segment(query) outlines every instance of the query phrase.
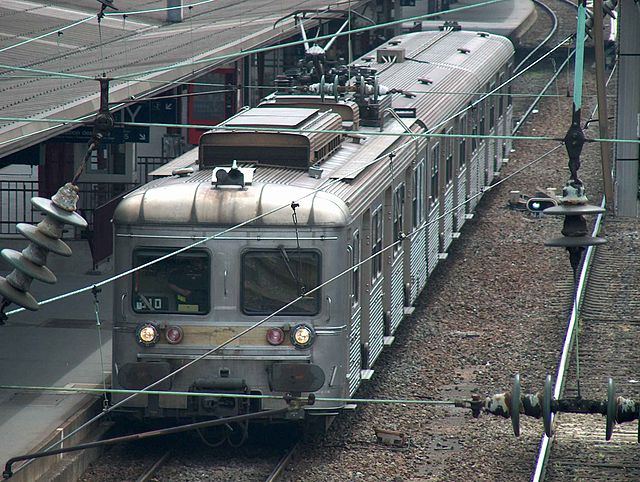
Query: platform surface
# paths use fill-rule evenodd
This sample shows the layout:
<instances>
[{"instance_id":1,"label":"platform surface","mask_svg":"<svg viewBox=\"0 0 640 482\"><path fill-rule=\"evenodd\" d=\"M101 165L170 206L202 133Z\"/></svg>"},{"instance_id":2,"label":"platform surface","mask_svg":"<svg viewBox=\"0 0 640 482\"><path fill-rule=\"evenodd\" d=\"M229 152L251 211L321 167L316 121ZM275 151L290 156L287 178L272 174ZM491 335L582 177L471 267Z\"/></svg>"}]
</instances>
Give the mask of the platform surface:
<instances>
[{"instance_id":1,"label":"platform surface","mask_svg":"<svg viewBox=\"0 0 640 482\"><path fill-rule=\"evenodd\" d=\"M431 30L438 29L446 21L455 21L459 23L463 30L483 31L506 36L515 41L533 24L537 16L534 3L530 0L505 0L493 4L471 8L458 12L442 13L437 20L431 20L423 21L423 30ZM460 0L451 4L450 9L452 10L485 2L481 0Z\"/></svg>"},{"instance_id":2,"label":"platform surface","mask_svg":"<svg viewBox=\"0 0 640 482\"><path fill-rule=\"evenodd\" d=\"M107 284L99 295L102 350L100 348L97 323L92 293L84 293L43 306L36 312L24 311L10 316L6 324L0 327L0 385L55 387L79 385L100 386L111 371L112 288ZM0 462L2 466L12 457L31 452L45 442L92 400L100 399L99 395L66 394L0 389ZM92 268L87 248L78 242L70 244L75 253L65 262L53 262L52 268L59 280L53 286L33 281L31 292L39 301L94 284L108 277L110 273L99 275L85 274ZM9 240L0 238L0 246L21 249ZM8 271L0 269L0 275L6 276ZM12 304L7 311L17 309ZM20 244L26 245L26 241L20 240Z\"/></svg>"}]
</instances>

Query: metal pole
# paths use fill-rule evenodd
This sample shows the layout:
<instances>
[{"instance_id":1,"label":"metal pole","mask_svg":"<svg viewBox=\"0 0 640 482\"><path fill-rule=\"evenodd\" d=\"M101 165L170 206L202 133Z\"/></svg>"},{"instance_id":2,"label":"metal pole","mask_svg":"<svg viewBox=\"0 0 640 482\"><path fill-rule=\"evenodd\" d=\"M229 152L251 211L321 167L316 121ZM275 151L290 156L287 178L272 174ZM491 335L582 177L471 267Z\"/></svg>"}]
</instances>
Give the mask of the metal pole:
<instances>
[{"instance_id":1,"label":"metal pole","mask_svg":"<svg viewBox=\"0 0 640 482\"><path fill-rule=\"evenodd\" d=\"M609 138L608 127L608 113L606 93L604 44L603 33L602 0L594 0L593 15L594 22L593 35L595 51L597 89L598 112L599 128L599 136L603 139ZM608 212L614 212L614 199L611 156L611 147L609 143L605 142L601 142L600 147L604 186L605 192L606 205Z\"/></svg>"}]
</instances>

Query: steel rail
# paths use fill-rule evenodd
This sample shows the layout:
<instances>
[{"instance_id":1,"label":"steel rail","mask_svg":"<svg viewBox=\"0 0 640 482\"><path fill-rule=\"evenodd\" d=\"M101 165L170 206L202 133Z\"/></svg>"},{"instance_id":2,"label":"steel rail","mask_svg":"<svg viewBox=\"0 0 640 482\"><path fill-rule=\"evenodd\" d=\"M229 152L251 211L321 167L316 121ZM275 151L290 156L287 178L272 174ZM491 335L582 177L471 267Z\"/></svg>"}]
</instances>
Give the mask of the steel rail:
<instances>
[{"instance_id":1,"label":"steel rail","mask_svg":"<svg viewBox=\"0 0 640 482\"><path fill-rule=\"evenodd\" d=\"M551 17L552 23L552 27L549 34L514 68L514 72L518 72L523 65L539 50L550 40L557 31L559 24L558 19L554 11L549 7L545 4L538 0L533 0L534 3L544 10Z\"/></svg>"},{"instance_id":2,"label":"steel rail","mask_svg":"<svg viewBox=\"0 0 640 482\"><path fill-rule=\"evenodd\" d=\"M273 471L269 474L265 480L265 482L274 482L278 481L283 474L285 469L286 469L299 449L301 445L301 441L298 441L290 448L287 451L279 461Z\"/></svg>"},{"instance_id":3,"label":"steel rail","mask_svg":"<svg viewBox=\"0 0 640 482\"><path fill-rule=\"evenodd\" d=\"M595 246L588 246L574 299L571 313L569 319L561 356L557 372L553 395L555 399L559 399L564 387L566 373L568 369L570 352L579 328L578 320L580 315L581 304L585 293L588 276L593 260L595 250ZM550 444L551 439L544 434L541 440L539 451L536 461L535 471L531 479L532 482L540 482L543 480L547 461L549 456ZM604 213L600 213L596 219L595 225L592 234L595 238L600 232ZM552 426L556 417L552 413L551 420ZM606 208L604 199L601 204L601 207Z\"/></svg>"},{"instance_id":4,"label":"steel rail","mask_svg":"<svg viewBox=\"0 0 640 482\"><path fill-rule=\"evenodd\" d=\"M167 450L159 459L144 472L141 476L136 479L136 482L148 482L151 478L158 470L167 460L171 454L171 450Z\"/></svg>"},{"instance_id":5,"label":"steel rail","mask_svg":"<svg viewBox=\"0 0 640 482\"><path fill-rule=\"evenodd\" d=\"M14 457L7 461L2 475L4 479L8 479L13 476L12 465L17 462L77 451L108 445L112 445L120 443L141 440L153 437L169 435L182 432L247 420L261 416L275 416L280 415L292 410L290 407L283 408L227 417L219 419L209 420L163 429L153 430L146 432L86 443L76 445L52 450L47 450Z\"/></svg>"}]
</instances>

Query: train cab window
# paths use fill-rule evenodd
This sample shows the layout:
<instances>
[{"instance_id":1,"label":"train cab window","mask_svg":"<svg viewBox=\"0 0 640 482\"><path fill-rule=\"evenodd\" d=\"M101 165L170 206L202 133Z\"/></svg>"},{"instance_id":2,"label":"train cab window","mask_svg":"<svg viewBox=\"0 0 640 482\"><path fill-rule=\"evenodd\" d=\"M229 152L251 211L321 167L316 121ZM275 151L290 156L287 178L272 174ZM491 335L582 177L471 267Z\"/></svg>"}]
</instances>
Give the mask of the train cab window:
<instances>
[{"instance_id":1,"label":"train cab window","mask_svg":"<svg viewBox=\"0 0 640 482\"><path fill-rule=\"evenodd\" d=\"M210 312L210 259L207 252L194 250L181 253L158 262L133 273L132 277L133 285L132 307L136 313L151 313L194 314L201 315ZM133 255L133 266L139 266L144 265L169 253L169 250L155 249L141 249L135 251Z\"/></svg>"},{"instance_id":2,"label":"train cab window","mask_svg":"<svg viewBox=\"0 0 640 482\"><path fill-rule=\"evenodd\" d=\"M371 220L372 246L372 263L371 276L372 280L376 280L382 273L382 255L380 253L382 249L383 241L383 230L382 207L379 207L373 214Z\"/></svg>"},{"instance_id":3,"label":"train cab window","mask_svg":"<svg viewBox=\"0 0 640 482\"><path fill-rule=\"evenodd\" d=\"M458 139L458 145L459 153L458 151L459 159L459 167L461 171L466 163L466 141L467 129L467 117L462 115L459 119L459 133L463 136Z\"/></svg>"},{"instance_id":4,"label":"train cab window","mask_svg":"<svg viewBox=\"0 0 640 482\"><path fill-rule=\"evenodd\" d=\"M412 226L414 229L420 226L424 218L424 160L421 160L414 170L413 173L413 183L412 206Z\"/></svg>"},{"instance_id":5,"label":"train cab window","mask_svg":"<svg viewBox=\"0 0 640 482\"><path fill-rule=\"evenodd\" d=\"M354 231L352 238L352 286L352 305L356 307L359 303L360 277L360 266L359 264L361 260L360 241L360 235L359 231Z\"/></svg>"},{"instance_id":6,"label":"train cab window","mask_svg":"<svg viewBox=\"0 0 640 482\"><path fill-rule=\"evenodd\" d=\"M394 243L400 240L403 233L404 207L405 201L405 186L403 182L394 190L393 205L393 239ZM402 247L402 243L396 243L393 249L394 253L398 252Z\"/></svg>"},{"instance_id":7,"label":"train cab window","mask_svg":"<svg viewBox=\"0 0 640 482\"><path fill-rule=\"evenodd\" d=\"M445 179L447 185L452 182L453 176L453 149L454 137L449 137L445 139L445 147L446 151L445 153L446 157L445 164ZM453 135L453 128L447 129L447 134L451 136Z\"/></svg>"},{"instance_id":8,"label":"train cab window","mask_svg":"<svg viewBox=\"0 0 640 482\"><path fill-rule=\"evenodd\" d=\"M285 248L281 246L277 249L248 251L242 255L241 307L244 313L250 315L268 315L280 309L302 295L300 300L280 312L279 315L314 315L318 313L320 308L320 295L319 290L307 295L306 293L319 285L320 279L320 254L316 251Z\"/></svg>"},{"instance_id":9,"label":"train cab window","mask_svg":"<svg viewBox=\"0 0 640 482\"><path fill-rule=\"evenodd\" d=\"M438 142L431 148L431 156L430 160L431 164L430 181L430 193L429 195L430 205L433 205L438 200L439 192L439 173L440 151L440 146Z\"/></svg>"}]
</instances>

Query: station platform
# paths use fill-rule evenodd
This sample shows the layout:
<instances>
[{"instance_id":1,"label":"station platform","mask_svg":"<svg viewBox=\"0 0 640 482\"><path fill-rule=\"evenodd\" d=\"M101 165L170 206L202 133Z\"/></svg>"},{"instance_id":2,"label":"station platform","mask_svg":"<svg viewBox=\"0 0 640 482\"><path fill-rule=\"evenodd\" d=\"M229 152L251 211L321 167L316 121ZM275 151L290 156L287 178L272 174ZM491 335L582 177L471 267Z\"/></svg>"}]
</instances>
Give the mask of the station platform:
<instances>
[{"instance_id":1,"label":"station platform","mask_svg":"<svg viewBox=\"0 0 640 482\"><path fill-rule=\"evenodd\" d=\"M534 3L530 0L506 0L496 3L467 9L459 12L443 13L439 15L437 20L428 20L422 21L422 30L438 30L445 21L456 21L465 30L489 32L507 37L517 46L520 39L535 22L537 18L537 12ZM451 10L485 2L481 0L459 0L450 5Z\"/></svg>"},{"instance_id":2,"label":"station platform","mask_svg":"<svg viewBox=\"0 0 640 482\"><path fill-rule=\"evenodd\" d=\"M0 386L75 387L101 388L104 382L110 379L111 361L112 287L107 284L98 295L101 330L99 338L93 295L89 292L41 306L39 312L23 311L10 316L6 324L0 327ZM0 463L3 468L9 458L42 450L51 446L102 410L102 395L75 394L71 392L39 392L2 388L0 394ZM58 283L51 285L33 281L30 292L39 301L94 284L108 277L110 273L88 274L92 268L90 253L85 241L68 242L74 253L69 259L50 255L48 265L58 278ZM75 480L68 471L80 472L85 468L77 463L86 465L91 458L87 454L73 453L63 456L44 457L27 463L19 462L12 466L14 474L10 481ZM90 427L70 439L65 445L75 444L94 439L96 427ZM0 248L24 249L27 241L0 238ZM63 466L67 468L67 474L53 478ZM0 275L6 276L9 271L6 266L0 266ZM12 304L6 312L18 308ZM72 460L77 465L69 469Z\"/></svg>"}]
</instances>

